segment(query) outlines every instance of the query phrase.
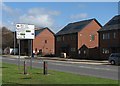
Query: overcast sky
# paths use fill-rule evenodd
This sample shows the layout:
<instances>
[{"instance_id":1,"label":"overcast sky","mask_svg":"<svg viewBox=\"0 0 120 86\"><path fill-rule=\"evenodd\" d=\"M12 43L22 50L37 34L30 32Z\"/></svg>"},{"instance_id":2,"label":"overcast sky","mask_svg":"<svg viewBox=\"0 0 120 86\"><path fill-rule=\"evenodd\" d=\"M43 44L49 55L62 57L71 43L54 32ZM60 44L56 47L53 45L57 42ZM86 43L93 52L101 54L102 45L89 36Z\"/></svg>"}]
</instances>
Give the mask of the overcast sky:
<instances>
[{"instance_id":1,"label":"overcast sky","mask_svg":"<svg viewBox=\"0 0 120 86\"><path fill-rule=\"evenodd\" d=\"M8 27L9 29L14 30L15 30L15 24L18 23L22 23L35 24L35 26L40 27L47 27L49 28L56 33L57 32L69 23L74 22L75 22L88 19L95 18L103 25L109 21L112 17L118 14L118 3L116 2L80 2L60 2L54 2L56 3L50 2L6 2L2 3L2 21L3 25Z\"/></svg>"}]
</instances>

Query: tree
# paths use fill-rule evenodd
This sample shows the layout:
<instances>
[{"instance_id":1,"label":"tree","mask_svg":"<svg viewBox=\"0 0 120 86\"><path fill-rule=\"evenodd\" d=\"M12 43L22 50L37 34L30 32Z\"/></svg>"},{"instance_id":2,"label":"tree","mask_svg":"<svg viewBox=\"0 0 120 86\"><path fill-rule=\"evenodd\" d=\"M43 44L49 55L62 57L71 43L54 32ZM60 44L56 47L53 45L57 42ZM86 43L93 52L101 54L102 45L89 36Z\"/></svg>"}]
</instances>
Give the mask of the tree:
<instances>
[{"instance_id":1,"label":"tree","mask_svg":"<svg viewBox=\"0 0 120 86\"><path fill-rule=\"evenodd\" d=\"M9 30L5 27L2 27L2 49L6 49L4 48L13 46L14 34L13 32Z\"/></svg>"}]
</instances>

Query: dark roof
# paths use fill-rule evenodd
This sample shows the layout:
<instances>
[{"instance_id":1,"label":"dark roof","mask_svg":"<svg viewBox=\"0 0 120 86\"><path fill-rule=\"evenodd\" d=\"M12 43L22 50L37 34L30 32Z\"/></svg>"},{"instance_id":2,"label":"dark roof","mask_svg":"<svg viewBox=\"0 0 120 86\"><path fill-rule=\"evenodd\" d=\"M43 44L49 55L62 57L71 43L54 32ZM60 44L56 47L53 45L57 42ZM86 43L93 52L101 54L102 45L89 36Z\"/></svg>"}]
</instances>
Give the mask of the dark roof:
<instances>
[{"instance_id":1,"label":"dark roof","mask_svg":"<svg viewBox=\"0 0 120 86\"><path fill-rule=\"evenodd\" d=\"M74 33L79 32L81 30L93 20L94 20L101 26L97 21L96 19L91 19L87 20L77 22L71 23L70 23L57 33L56 34L56 35L60 35Z\"/></svg>"},{"instance_id":2,"label":"dark roof","mask_svg":"<svg viewBox=\"0 0 120 86\"><path fill-rule=\"evenodd\" d=\"M115 30L116 30L120 29L120 15L117 15L115 16L108 22L97 32L102 31Z\"/></svg>"},{"instance_id":3,"label":"dark roof","mask_svg":"<svg viewBox=\"0 0 120 86\"><path fill-rule=\"evenodd\" d=\"M41 28L43 29L39 29L35 30L35 36L36 36L42 32L45 28Z\"/></svg>"},{"instance_id":4,"label":"dark roof","mask_svg":"<svg viewBox=\"0 0 120 86\"><path fill-rule=\"evenodd\" d=\"M45 27L46 28L40 28L42 29L37 28L35 31L35 36L36 36L46 29L48 29L54 36L54 34L49 28Z\"/></svg>"}]
</instances>

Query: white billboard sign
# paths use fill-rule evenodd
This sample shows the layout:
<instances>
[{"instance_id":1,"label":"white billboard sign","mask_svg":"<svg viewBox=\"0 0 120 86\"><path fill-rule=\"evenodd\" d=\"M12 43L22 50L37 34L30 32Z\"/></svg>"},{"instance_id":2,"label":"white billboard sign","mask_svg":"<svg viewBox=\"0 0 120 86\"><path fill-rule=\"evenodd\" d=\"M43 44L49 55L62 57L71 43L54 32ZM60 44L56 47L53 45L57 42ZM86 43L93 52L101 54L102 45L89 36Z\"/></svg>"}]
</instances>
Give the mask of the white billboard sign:
<instances>
[{"instance_id":1,"label":"white billboard sign","mask_svg":"<svg viewBox=\"0 0 120 86\"><path fill-rule=\"evenodd\" d=\"M35 31L34 30L35 26L34 25L24 24L16 24L16 33L17 39L34 39L35 37Z\"/></svg>"}]
</instances>

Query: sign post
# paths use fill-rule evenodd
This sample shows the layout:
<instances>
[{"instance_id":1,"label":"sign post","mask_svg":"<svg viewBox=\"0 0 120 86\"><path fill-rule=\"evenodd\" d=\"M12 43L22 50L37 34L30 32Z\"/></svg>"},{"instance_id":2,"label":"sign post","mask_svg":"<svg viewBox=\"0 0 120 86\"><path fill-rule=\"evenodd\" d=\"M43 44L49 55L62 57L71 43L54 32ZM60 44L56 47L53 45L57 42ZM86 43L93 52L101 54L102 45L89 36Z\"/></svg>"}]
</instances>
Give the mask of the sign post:
<instances>
[{"instance_id":1,"label":"sign post","mask_svg":"<svg viewBox=\"0 0 120 86\"><path fill-rule=\"evenodd\" d=\"M35 31L34 30L35 26L34 25L26 24L16 24L16 36L18 37L16 37L19 41L19 53L18 66L19 71L20 69L20 47L23 47L21 46L20 45L20 40L22 39L26 39L31 40L31 60L30 58L31 67L32 69L32 39L36 38L35 37Z\"/></svg>"},{"instance_id":2,"label":"sign post","mask_svg":"<svg viewBox=\"0 0 120 86\"><path fill-rule=\"evenodd\" d=\"M20 72L20 40L18 40L19 44L19 51L18 62L18 69Z\"/></svg>"},{"instance_id":3,"label":"sign post","mask_svg":"<svg viewBox=\"0 0 120 86\"><path fill-rule=\"evenodd\" d=\"M15 32L14 33L14 55L15 55L16 43Z\"/></svg>"},{"instance_id":4,"label":"sign post","mask_svg":"<svg viewBox=\"0 0 120 86\"><path fill-rule=\"evenodd\" d=\"M30 64L31 68L32 70L32 59L33 57L32 52L33 54L32 49L32 39L30 43L31 45L31 60L30 58L31 63L30 61L31 65Z\"/></svg>"}]
</instances>

